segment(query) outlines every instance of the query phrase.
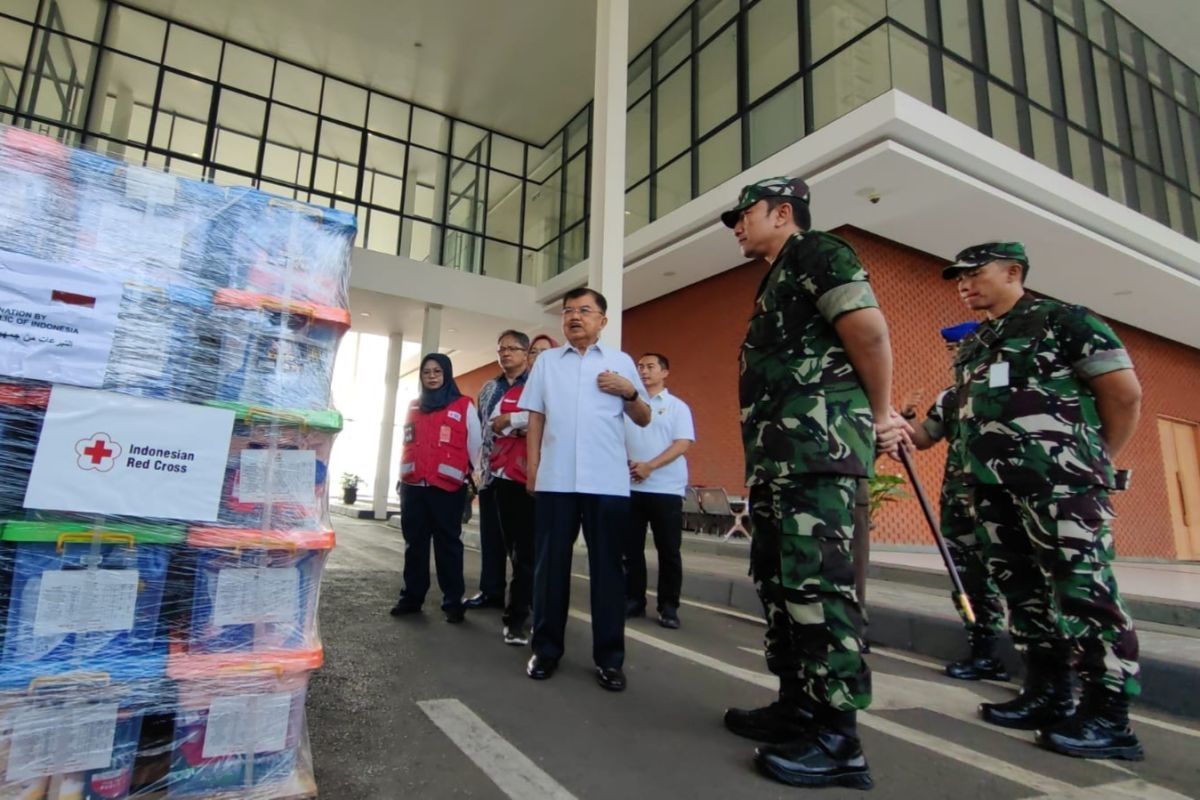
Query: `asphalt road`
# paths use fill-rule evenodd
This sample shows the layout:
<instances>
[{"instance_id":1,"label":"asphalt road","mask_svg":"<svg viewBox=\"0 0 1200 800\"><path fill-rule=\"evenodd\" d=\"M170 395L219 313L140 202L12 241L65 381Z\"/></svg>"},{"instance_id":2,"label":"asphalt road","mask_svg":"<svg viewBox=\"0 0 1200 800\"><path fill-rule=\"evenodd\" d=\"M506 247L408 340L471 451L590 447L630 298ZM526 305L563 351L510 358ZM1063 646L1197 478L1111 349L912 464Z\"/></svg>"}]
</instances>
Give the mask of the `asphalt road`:
<instances>
[{"instance_id":1,"label":"asphalt road","mask_svg":"<svg viewBox=\"0 0 1200 800\"><path fill-rule=\"evenodd\" d=\"M802 792L758 776L751 761L755 744L726 732L720 721L725 706L760 706L774 698L761 654L762 624L729 610L684 605L681 630L667 631L648 618L627 625L626 692L614 695L597 686L592 676L586 578L575 579L565 658L552 680L534 683L523 674L529 649L504 646L498 610L471 612L463 625L447 625L437 608L436 586L421 616L392 619L387 612L400 586L402 543L398 531L372 523L338 519L338 544L323 580L320 619L327 664L312 680L308 703L310 733L320 796L339 800L419 798L762 798L792 798ZM936 666L907 653L888 651L871 655L876 700L870 712L860 715L860 727L875 783L872 798L1145 798L1200 797L1200 731L1181 720L1142 713L1136 727L1149 755L1145 763L1086 762L1038 750L1029 734L997 730L978 721L974 710L980 700L1010 697L1013 687L996 683L967 684L943 678ZM478 574L478 554L467 551L468 590ZM825 789L820 797L862 797L855 790Z\"/></svg>"}]
</instances>

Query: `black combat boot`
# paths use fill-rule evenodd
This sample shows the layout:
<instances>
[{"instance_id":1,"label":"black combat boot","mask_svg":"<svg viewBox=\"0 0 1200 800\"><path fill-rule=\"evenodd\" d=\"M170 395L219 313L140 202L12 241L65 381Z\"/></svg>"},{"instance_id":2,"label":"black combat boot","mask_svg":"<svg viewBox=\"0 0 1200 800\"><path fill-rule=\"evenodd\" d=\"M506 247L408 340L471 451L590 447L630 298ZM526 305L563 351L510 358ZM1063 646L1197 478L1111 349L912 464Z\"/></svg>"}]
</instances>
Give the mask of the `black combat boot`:
<instances>
[{"instance_id":1,"label":"black combat boot","mask_svg":"<svg viewBox=\"0 0 1200 800\"><path fill-rule=\"evenodd\" d=\"M996 656L996 634L992 631L976 626L971 626L967 631L970 654L967 658L948 664L945 668L945 672L949 677L961 680L976 681L985 679L1007 681L1010 676L1003 664Z\"/></svg>"},{"instance_id":2,"label":"black combat boot","mask_svg":"<svg viewBox=\"0 0 1200 800\"><path fill-rule=\"evenodd\" d=\"M815 725L810 734L793 742L759 747L755 754L755 764L761 772L788 785L808 787L841 786L860 789L870 789L873 784L857 732L855 711L835 712L823 709L818 712Z\"/></svg>"},{"instance_id":3,"label":"black combat boot","mask_svg":"<svg viewBox=\"0 0 1200 800\"><path fill-rule=\"evenodd\" d=\"M1037 732L1037 743L1044 748L1065 755L1082 758L1140 761L1144 759L1144 751L1139 741L1128 725L1129 698L1124 694L1085 684L1080 704L1074 716Z\"/></svg>"},{"instance_id":4,"label":"black combat boot","mask_svg":"<svg viewBox=\"0 0 1200 800\"><path fill-rule=\"evenodd\" d=\"M980 715L987 722L1003 727L1024 730L1035 730L1050 727L1071 716L1074 710L1071 686L1070 664L1066 653L1057 651L1051 652L1031 651L1027 657L1027 673L1024 687L1016 699L1003 703L984 703L979 706Z\"/></svg>"},{"instance_id":5,"label":"black combat boot","mask_svg":"<svg viewBox=\"0 0 1200 800\"><path fill-rule=\"evenodd\" d=\"M757 741L775 743L792 741L808 733L813 723L811 703L799 680L795 678L781 678L779 699L767 706L755 709L728 708L724 716L724 724L732 732L740 736Z\"/></svg>"}]
</instances>

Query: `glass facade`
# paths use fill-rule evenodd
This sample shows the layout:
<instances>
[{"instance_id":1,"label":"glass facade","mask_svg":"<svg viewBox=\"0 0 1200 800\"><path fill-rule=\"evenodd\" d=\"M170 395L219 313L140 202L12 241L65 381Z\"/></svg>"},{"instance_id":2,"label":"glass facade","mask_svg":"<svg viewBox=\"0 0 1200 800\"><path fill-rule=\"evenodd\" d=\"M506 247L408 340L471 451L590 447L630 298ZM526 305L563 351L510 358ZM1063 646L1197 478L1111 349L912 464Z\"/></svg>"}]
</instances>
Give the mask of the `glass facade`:
<instances>
[{"instance_id":1,"label":"glass facade","mask_svg":"<svg viewBox=\"0 0 1200 800\"><path fill-rule=\"evenodd\" d=\"M590 109L584 109L544 146L530 144L307 68L109 0L0 0L0 122L15 124L134 162L227 185L255 185L269 192L353 212L359 219L358 244L371 250L407 256L512 281L535 284L581 260L586 253L586 195Z\"/></svg>"},{"instance_id":2,"label":"glass facade","mask_svg":"<svg viewBox=\"0 0 1200 800\"><path fill-rule=\"evenodd\" d=\"M629 86L630 128L626 210L632 231L894 87L1097 191L1196 240L1200 226L1200 77L1098 0L697 0L656 40L632 61ZM684 144L676 133L685 126L668 116L690 112L692 139ZM689 26L693 45L689 54L678 46ZM691 80L690 107L680 82Z\"/></svg>"},{"instance_id":3,"label":"glass facade","mask_svg":"<svg viewBox=\"0 0 1200 800\"><path fill-rule=\"evenodd\" d=\"M629 234L890 89L897 88L962 122L1193 239L1200 228L1200 77L1098 0L696 0L629 64L625 228ZM359 217L361 247L535 285L587 256L591 129L589 104L544 144L524 142L109 0L0 0L0 119L134 161L225 184L252 184L274 193L351 211Z\"/></svg>"}]
</instances>

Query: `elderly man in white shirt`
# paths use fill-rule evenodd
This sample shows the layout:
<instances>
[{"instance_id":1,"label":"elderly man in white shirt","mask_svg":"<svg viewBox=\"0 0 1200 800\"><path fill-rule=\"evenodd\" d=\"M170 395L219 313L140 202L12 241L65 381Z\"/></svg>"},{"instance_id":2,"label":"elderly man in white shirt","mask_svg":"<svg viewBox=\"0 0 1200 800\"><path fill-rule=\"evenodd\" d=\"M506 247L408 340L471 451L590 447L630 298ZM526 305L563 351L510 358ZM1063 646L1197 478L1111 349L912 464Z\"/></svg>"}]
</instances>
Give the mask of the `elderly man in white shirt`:
<instances>
[{"instance_id":1,"label":"elderly man in white shirt","mask_svg":"<svg viewBox=\"0 0 1200 800\"><path fill-rule=\"evenodd\" d=\"M652 413L632 358L618 349L599 345L600 334L606 323L607 300L598 292L579 287L563 297L562 322L567 345L545 351L535 362L521 397L520 407L529 411L527 487L536 496L532 655L526 670L530 678L544 681L554 673L562 656L569 603L572 551L581 526L588 550L594 659L597 681L605 690L624 690L624 579L622 567L623 541L628 524L630 485L625 443L624 416L645 427Z\"/></svg>"},{"instance_id":2,"label":"elderly man in white shirt","mask_svg":"<svg viewBox=\"0 0 1200 800\"><path fill-rule=\"evenodd\" d=\"M650 396L651 424L642 428L626 420L625 429L632 485L630 522L625 542L624 561L626 580L626 616L632 617L645 615L647 574L644 548L647 525L651 528L658 557L657 609L659 625L673 629L679 628L678 611L682 580L681 540L682 528L682 502L689 479L685 454L695 439L693 419L689 406L667 390L665 382L670 373L667 356L657 353L646 353L638 359L637 370Z\"/></svg>"}]
</instances>

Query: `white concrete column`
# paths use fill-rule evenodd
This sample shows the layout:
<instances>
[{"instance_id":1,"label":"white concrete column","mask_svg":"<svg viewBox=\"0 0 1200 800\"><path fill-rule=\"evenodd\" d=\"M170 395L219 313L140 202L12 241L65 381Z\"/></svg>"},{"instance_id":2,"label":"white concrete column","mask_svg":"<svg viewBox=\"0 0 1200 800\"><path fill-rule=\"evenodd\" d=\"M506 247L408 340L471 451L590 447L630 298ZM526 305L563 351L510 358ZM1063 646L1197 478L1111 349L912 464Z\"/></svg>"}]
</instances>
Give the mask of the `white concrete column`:
<instances>
[{"instance_id":1,"label":"white concrete column","mask_svg":"<svg viewBox=\"0 0 1200 800\"><path fill-rule=\"evenodd\" d=\"M589 286L603 293L609 301L608 323L601 340L612 348L621 346L623 288L624 192L628 46L628 0L597 0L597 30L593 113L592 174L590 203Z\"/></svg>"},{"instance_id":2,"label":"white concrete column","mask_svg":"<svg viewBox=\"0 0 1200 800\"><path fill-rule=\"evenodd\" d=\"M405 173L404 182L404 194L402 211L401 250L400 254L411 258L413 254L413 233L414 223L410 215L414 214L416 209L416 195L419 178L418 170L412 166L412 159L410 155L409 165Z\"/></svg>"},{"instance_id":3,"label":"white concrete column","mask_svg":"<svg viewBox=\"0 0 1200 800\"><path fill-rule=\"evenodd\" d=\"M122 142L128 139L131 125L133 109L133 93L131 87L127 84L122 82L116 88L115 101L110 132L113 141L108 142L106 151L109 156L120 159L124 158L126 147Z\"/></svg>"},{"instance_id":4,"label":"white concrete column","mask_svg":"<svg viewBox=\"0 0 1200 800\"><path fill-rule=\"evenodd\" d=\"M425 309L420 354L421 358L430 353L438 352L440 345L440 335L443 306L435 304L426 304Z\"/></svg>"},{"instance_id":5,"label":"white concrete column","mask_svg":"<svg viewBox=\"0 0 1200 800\"><path fill-rule=\"evenodd\" d=\"M392 454L403 343L403 333L397 332L389 335L385 380L385 395L378 441L376 471L373 493L373 514L375 519L382 520L387 519L387 500L391 485Z\"/></svg>"},{"instance_id":6,"label":"white concrete column","mask_svg":"<svg viewBox=\"0 0 1200 800\"><path fill-rule=\"evenodd\" d=\"M106 133L112 138L105 143L104 152L118 160L124 157L125 145L121 143L128 139L133 111L133 90L123 79L113 87L113 54L106 51L99 55L97 67L91 90L92 96L89 116L86 121L85 142L91 142L93 132ZM110 7L106 31L108 41L115 41L119 37L120 17ZM103 122L110 95L114 98L113 110L108 131L103 130Z\"/></svg>"}]
</instances>

